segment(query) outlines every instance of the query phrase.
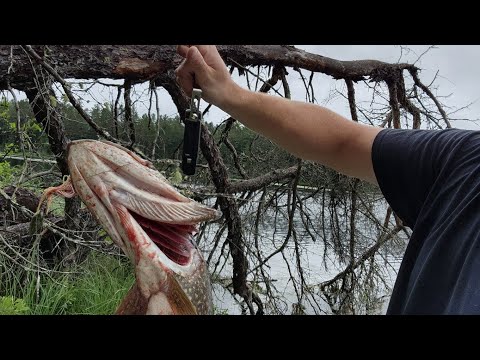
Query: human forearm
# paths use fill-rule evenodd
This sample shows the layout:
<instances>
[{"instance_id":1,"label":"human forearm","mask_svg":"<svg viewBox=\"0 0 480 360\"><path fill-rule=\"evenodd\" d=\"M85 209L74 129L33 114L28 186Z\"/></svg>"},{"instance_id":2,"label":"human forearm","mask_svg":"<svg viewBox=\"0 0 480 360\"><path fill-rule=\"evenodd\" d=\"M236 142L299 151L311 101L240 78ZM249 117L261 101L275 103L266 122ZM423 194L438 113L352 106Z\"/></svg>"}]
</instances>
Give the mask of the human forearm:
<instances>
[{"instance_id":1,"label":"human forearm","mask_svg":"<svg viewBox=\"0 0 480 360\"><path fill-rule=\"evenodd\" d=\"M232 82L225 95L217 105L236 119L254 131L266 136L291 153L303 159L314 161L332 168L345 174L371 180L371 174L370 169L364 169L364 162L369 162L369 154L364 154L365 139L358 134L368 133L375 134L380 130L370 126L358 124L326 108L320 106L249 91L240 87Z\"/></svg>"},{"instance_id":2,"label":"human forearm","mask_svg":"<svg viewBox=\"0 0 480 360\"><path fill-rule=\"evenodd\" d=\"M312 160L325 165L345 174L375 183L376 181L371 159L371 149L375 136L381 129L353 122L332 111L320 106L249 91L238 86L231 78L215 46L203 45L194 48L182 45L176 49L185 59L176 71L177 81L189 96L194 85L201 88L205 100L219 107L253 130L269 138L288 151L304 159Z\"/></svg>"}]
</instances>

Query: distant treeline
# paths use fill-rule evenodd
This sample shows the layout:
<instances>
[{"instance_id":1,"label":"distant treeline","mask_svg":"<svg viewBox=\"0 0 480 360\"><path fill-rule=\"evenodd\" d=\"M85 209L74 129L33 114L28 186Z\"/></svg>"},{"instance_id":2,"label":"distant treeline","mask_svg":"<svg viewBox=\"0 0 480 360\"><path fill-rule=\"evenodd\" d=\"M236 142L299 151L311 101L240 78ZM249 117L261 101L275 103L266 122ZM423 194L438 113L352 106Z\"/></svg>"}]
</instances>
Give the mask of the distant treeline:
<instances>
[{"instance_id":1,"label":"distant treeline","mask_svg":"<svg viewBox=\"0 0 480 360\"><path fill-rule=\"evenodd\" d=\"M235 148L238 161L247 177L255 177L276 169L288 167L297 164L297 159L267 139L253 132L236 121L229 131L228 139ZM160 127L155 153L155 159L181 159L181 147L183 139L183 125L178 117L161 116L158 122L153 111L151 115L147 114L140 114L133 108L132 117L134 124L136 141L135 146L142 150L145 154L151 154L158 127ZM16 129L17 116L14 104L3 98L0 102L0 153L7 153L12 154L18 152ZM114 110L111 103L95 105L89 112L95 122L114 136L118 133L119 138L128 142L129 138L128 125L125 120L125 113L123 105L119 106L117 112L117 130L115 129ZM21 127L25 141L29 142L37 153L50 154L48 139L34 118L32 111L27 100L19 101ZM70 103L61 101L51 101L52 106L59 108L64 116L64 124L67 137L72 140L81 139L98 139L96 133L85 121ZM343 183L338 174L322 167L309 164L303 166L301 179L299 183L304 185L317 186L322 183ZM234 156L231 150L222 142L220 149L223 159L229 170L229 175L240 180L242 176L235 165ZM206 122L206 124L218 144L225 129L225 123L218 125ZM200 156L199 163L207 164L205 160Z\"/></svg>"}]
</instances>

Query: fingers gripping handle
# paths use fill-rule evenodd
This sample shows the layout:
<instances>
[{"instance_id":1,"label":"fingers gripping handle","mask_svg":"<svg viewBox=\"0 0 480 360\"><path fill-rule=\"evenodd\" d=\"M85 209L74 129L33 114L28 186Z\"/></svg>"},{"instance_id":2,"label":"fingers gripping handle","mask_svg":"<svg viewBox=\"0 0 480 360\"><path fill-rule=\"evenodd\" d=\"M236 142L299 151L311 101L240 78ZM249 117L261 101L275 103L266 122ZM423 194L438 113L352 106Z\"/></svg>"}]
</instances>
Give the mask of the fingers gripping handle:
<instances>
[{"instance_id":1,"label":"fingers gripping handle","mask_svg":"<svg viewBox=\"0 0 480 360\"><path fill-rule=\"evenodd\" d=\"M190 109L186 110L184 135L182 161L182 170L185 175L191 175L195 174L198 152L199 148L202 114L200 110L200 103L202 92L200 89L194 88L192 94L190 106Z\"/></svg>"}]
</instances>

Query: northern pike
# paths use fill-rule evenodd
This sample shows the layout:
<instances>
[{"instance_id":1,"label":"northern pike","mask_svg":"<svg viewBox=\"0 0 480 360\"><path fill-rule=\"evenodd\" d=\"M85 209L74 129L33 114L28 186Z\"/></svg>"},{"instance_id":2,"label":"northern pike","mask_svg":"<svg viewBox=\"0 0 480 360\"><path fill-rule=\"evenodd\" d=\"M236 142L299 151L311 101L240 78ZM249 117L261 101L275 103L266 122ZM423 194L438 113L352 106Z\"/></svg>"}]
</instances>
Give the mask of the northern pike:
<instances>
[{"instance_id":1,"label":"northern pike","mask_svg":"<svg viewBox=\"0 0 480 360\"><path fill-rule=\"evenodd\" d=\"M218 219L221 215L220 211L194 201L180 194L150 162L143 159L133 152L121 146L107 141L79 140L68 143L68 163L70 174L68 181L58 187L48 188L43 195L48 199L54 194L70 197L78 194L83 202L112 239L132 261L135 267L136 281L116 311L117 314L212 314L213 310L211 284L207 266L193 239L200 222Z\"/></svg>"}]
</instances>

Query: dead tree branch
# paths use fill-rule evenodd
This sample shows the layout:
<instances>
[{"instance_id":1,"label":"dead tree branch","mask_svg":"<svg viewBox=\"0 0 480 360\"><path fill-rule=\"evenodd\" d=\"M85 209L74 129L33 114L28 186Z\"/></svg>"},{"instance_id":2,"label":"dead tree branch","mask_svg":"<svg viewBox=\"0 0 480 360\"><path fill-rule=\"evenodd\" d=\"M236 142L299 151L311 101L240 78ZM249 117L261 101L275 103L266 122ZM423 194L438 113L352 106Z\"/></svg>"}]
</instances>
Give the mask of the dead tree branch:
<instances>
[{"instance_id":1,"label":"dead tree branch","mask_svg":"<svg viewBox=\"0 0 480 360\"><path fill-rule=\"evenodd\" d=\"M451 125L448 119L448 117L443 108L436 97L433 94L428 87L423 84L420 80L418 76L418 69L416 68L409 68L408 70L414 80L415 84L420 88L430 97L437 107L441 115L447 126L447 128L451 128Z\"/></svg>"},{"instance_id":2,"label":"dead tree branch","mask_svg":"<svg viewBox=\"0 0 480 360\"><path fill-rule=\"evenodd\" d=\"M130 146L128 147L132 148L136 140L135 135L135 128L132 116L132 107L130 94L131 92L132 83L130 80L126 79L124 83L124 89L125 89L124 93L125 115L125 122L127 123L129 132Z\"/></svg>"}]
</instances>

